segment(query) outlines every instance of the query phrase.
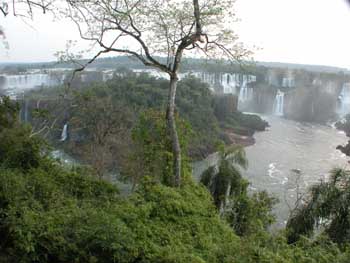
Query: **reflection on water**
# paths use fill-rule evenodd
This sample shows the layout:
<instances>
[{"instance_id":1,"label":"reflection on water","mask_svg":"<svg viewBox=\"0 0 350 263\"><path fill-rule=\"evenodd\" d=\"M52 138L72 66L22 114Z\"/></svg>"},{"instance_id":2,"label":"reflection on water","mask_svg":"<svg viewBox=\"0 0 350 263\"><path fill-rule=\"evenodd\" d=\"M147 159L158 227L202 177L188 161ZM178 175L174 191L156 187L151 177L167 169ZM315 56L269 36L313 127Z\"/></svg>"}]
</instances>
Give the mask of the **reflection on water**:
<instances>
[{"instance_id":1,"label":"reflection on water","mask_svg":"<svg viewBox=\"0 0 350 263\"><path fill-rule=\"evenodd\" d=\"M290 169L299 169L302 173L299 183L302 191L312 184L316 183L320 180L324 180L328 178L329 172L332 168L337 167L345 168L348 165L346 156L336 149L337 145L344 144L347 140L346 136L342 133L331 127L316 124L302 123L271 116L262 116L268 121L271 126L268 131L257 133L255 134L256 144L246 148L246 151L249 162L249 166L248 170L243 172L244 176L251 182L251 189L264 190L264 189L278 197L280 201L276 208L276 213L280 227L287 220L289 212L288 203L292 208L296 198L295 188L296 190L295 176ZM194 164L194 175L198 178L199 174L210 164L215 162L216 156L214 154L205 160Z\"/></svg>"}]
</instances>

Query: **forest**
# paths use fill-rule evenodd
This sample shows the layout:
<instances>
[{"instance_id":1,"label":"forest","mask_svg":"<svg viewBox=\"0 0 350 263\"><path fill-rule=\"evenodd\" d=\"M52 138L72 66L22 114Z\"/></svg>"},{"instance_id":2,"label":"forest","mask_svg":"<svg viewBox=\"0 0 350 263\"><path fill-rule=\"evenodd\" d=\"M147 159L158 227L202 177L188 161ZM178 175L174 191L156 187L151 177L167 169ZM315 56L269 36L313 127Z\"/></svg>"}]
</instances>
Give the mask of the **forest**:
<instances>
[{"instance_id":1,"label":"forest","mask_svg":"<svg viewBox=\"0 0 350 263\"><path fill-rule=\"evenodd\" d=\"M0 54L0 59L10 58L0 64L0 262L41 263L47 262L132 263L350 263L350 172L349 168L350 144L342 145L350 134L350 71L342 66L306 66L302 57L311 55L330 61L321 44L331 44L324 37L331 27L333 39L337 33L331 25L320 27L326 15L317 13L320 9L314 7L308 11L306 24L294 31L303 15L303 6L292 9L292 2L262 6L258 0L244 12L254 15L255 26L235 27L240 23L234 0L143 0L78 0L0 0L0 45L6 52ZM238 33L246 37L251 30L255 39L262 44L265 35L273 37L272 54L281 52L292 61L301 63L257 62L253 59L254 52L261 52L260 48L242 43ZM17 22L36 26L46 32L47 41L33 40ZM339 56L342 46L329 46L333 58ZM322 33L322 40L315 43L309 29L317 36L318 30ZM297 32L307 29L307 34L294 37ZM62 48L51 55L45 54L57 47ZM277 20L268 20L275 15L271 11L280 15ZM237 5L243 12L246 1ZM294 27L287 23L291 13ZM347 45L343 38L333 42ZM15 58L11 58L13 41ZM317 49L322 51L315 56L312 52ZM328 22L338 19L334 15ZM310 19L310 11L316 18Z\"/></svg>"},{"instance_id":2,"label":"forest","mask_svg":"<svg viewBox=\"0 0 350 263\"><path fill-rule=\"evenodd\" d=\"M240 172L249 164L242 147L232 144L223 131L229 129L246 134L256 130L264 130L268 124L254 115L246 115L226 106L210 93L207 85L192 77L180 81L177 102L180 115L177 120L184 159L182 185L178 188L173 187L173 180L170 139L166 133L163 115L165 104L166 81L144 74L138 75L127 71L104 83L83 85L73 91L70 102L71 108L66 108L66 114L55 99L65 92L61 87L34 90L27 95L28 100L40 99L44 107L31 109L31 122L24 122L20 117L20 104L2 96L0 109L1 211L1 248L0 257L2 262L348 262L350 256L347 248L349 215L348 210L349 172L344 170L334 170L330 181L313 186L305 203L296 204L285 229L272 232L270 227L275 221L273 207L279 200L264 191L253 192L248 189L249 183ZM70 140L59 143L59 134L53 129L45 138L36 135L33 127L57 112L64 116L70 127ZM200 157L216 149L220 154L220 159L216 167L211 167L205 171L198 182L191 175L190 161ZM60 147L78 158L81 164L71 166L51 156L52 149ZM119 179L132 186L131 190L118 189L118 184L105 175L114 171L116 163L119 168Z\"/></svg>"}]
</instances>

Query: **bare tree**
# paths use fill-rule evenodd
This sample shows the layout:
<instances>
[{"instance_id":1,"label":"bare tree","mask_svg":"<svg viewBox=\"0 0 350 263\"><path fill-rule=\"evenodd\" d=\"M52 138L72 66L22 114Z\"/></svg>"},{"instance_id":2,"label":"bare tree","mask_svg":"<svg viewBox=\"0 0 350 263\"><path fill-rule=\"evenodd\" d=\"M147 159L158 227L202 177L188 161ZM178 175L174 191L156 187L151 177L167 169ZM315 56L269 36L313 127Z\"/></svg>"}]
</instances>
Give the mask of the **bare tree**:
<instances>
[{"instance_id":1,"label":"bare tree","mask_svg":"<svg viewBox=\"0 0 350 263\"><path fill-rule=\"evenodd\" d=\"M288 182L284 190L284 200L289 210L289 217L293 216L293 215L297 210L302 205L304 197L303 189L305 188L304 183L302 176L303 175L301 170L297 169L291 169L291 173L288 177ZM290 202L291 196L288 196L289 192L289 191L293 191L294 193L293 203L291 205Z\"/></svg>"},{"instance_id":2,"label":"bare tree","mask_svg":"<svg viewBox=\"0 0 350 263\"><path fill-rule=\"evenodd\" d=\"M199 2L198 0L98 0L66 0L67 8L64 13L77 25L82 39L90 41L101 49L86 65L75 71L81 71L102 54L113 52L129 55L141 61L144 65L153 67L168 74L170 79L166 119L169 132L172 139L172 149L174 161L174 186L181 186L181 150L175 120L175 101L179 69L185 51L194 56L194 53L217 58L226 58L237 61L250 54L237 40L238 40L232 29L232 23L236 19L233 10L234 0L208 0Z\"/></svg>"},{"instance_id":3,"label":"bare tree","mask_svg":"<svg viewBox=\"0 0 350 263\"><path fill-rule=\"evenodd\" d=\"M195 53L217 58L227 58L231 60L239 60L250 53L238 42L231 25L236 20L233 10L234 0L208 0L199 2L199 0L84 0L66 0L62 1L52 0L3 0L0 4L0 11L5 16L11 13L16 16L26 16L32 17L35 9L45 12L62 10L61 15L70 17L77 26L82 39L90 41L101 49L87 64L75 70L80 72L102 54L113 52L129 55L141 61L144 65L153 67L168 74L170 79L166 119L169 132L172 139L172 149L174 157L174 177L176 186L181 185L181 152L175 120L175 99L180 65L185 51L191 55ZM159 56L165 56L165 60Z\"/></svg>"},{"instance_id":4,"label":"bare tree","mask_svg":"<svg viewBox=\"0 0 350 263\"><path fill-rule=\"evenodd\" d=\"M34 13L34 11L38 10L44 13L48 11L54 11L53 4L58 1L54 0L3 0L1 1L0 2L0 14L1 14L6 17L8 15L12 14L13 16L24 17L28 17L32 18Z\"/></svg>"},{"instance_id":5,"label":"bare tree","mask_svg":"<svg viewBox=\"0 0 350 263\"><path fill-rule=\"evenodd\" d=\"M121 160L120 156L115 157L116 148L119 148L122 143L121 140L124 140L128 135L130 128L130 113L126 111L124 105L114 103L111 96L96 97L91 94L84 94L74 98L75 108L79 109L74 112L70 121L72 129L84 136L87 136L88 143L81 142L76 145L74 150L81 156L83 160L87 160L98 176L101 180L108 171L113 170L116 161Z\"/></svg>"},{"instance_id":6,"label":"bare tree","mask_svg":"<svg viewBox=\"0 0 350 263\"><path fill-rule=\"evenodd\" d=\"M0 16L6 17L12 15L20 18L24 20L32 19L35 11L39 11L45 13L51 11L57 10L58 9L53 7L54 3L59 2L56 0L0 0ZM9 49L9 44L6 40L6 30L0 23L0 40L6 49Z\"/></svg>"}]
</instances>

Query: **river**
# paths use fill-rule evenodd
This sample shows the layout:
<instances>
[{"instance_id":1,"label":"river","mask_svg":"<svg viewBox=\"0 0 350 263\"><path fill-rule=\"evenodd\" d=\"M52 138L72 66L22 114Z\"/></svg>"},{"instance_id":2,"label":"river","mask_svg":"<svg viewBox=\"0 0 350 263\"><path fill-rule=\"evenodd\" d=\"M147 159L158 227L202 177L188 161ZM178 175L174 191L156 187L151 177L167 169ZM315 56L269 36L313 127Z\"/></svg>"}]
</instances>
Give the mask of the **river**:
<instances>
[{"instance_id":1,"label":"river","mask_svg":"<svg viewBox=\"0 0 350 263\"><path fill-rule=\"evenodd\" d=\"M256 144L246 148L246 152L249 163L249 167L246 171L242 171L245 178L251 182L250 191L265 190L279 199L279 203L275 208L275 213L277 217L277 227L283 227L288 219L289 209L293 207L296 200L296 175L290 169L299 169L302 173L298 182L301 192L305 192L307 188L311 185L328 178L330 170L335 167L347 168L348 164L348 160L346 156L336 149L336 145L345 144L347 140L345 134L330 126L307 123L302 123L271 116L260 116L269 122L270 128L264 132L255 133ZM207 167L215 163L217 156L214 154L202 161L194 163L193 168L194 177L198 178L200 173Z\"/></svg>"}]
</instances>

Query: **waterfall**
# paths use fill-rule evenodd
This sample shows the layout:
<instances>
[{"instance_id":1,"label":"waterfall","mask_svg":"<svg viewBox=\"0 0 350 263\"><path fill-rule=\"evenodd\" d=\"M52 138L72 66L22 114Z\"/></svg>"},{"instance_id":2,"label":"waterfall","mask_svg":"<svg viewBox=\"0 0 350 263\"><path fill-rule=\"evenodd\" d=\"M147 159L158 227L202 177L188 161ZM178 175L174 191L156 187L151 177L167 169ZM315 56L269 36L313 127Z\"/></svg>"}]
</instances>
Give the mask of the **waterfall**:
<instances>
[{"instance_id":1,"label":"waterfall","mask_svg":"<svg viewBox=\"0 0 350 263\"><path fill-rule=\"evenodd\" d=\"M282 87L289 88L295 87L295 79L292 77L286 77L282 79Z\"/></svg>"},{"instance_id":2,"label":"waterfall","mask_svg":"<svg viewBox=\"0 0 350 263\"><path fill-rule=\"evenodd\" d=\"M248 100L249 100L250 96L250 92L247 86L247 81L244 79L242 83L242 85L240 89L239 98L239 102L244 102Z\"/></svg>"},{"instance_id":3,"label":"waterfall","mask_svg":"<svg viewBox=\"0 0 350 263\"><path fill-rule=\"evenodd\" d=\"M284 114L284 93L279 90L278 90L276 95L273 107L273 111L274 115L281 116L285 115Z\"/></svg>"},{"instance_id":4,"label":"waterfall","mask_svg":"<svg viewBox=\"0 0 350 263\"><path fill-rule=\"evenodd\" d=\"M343 115L350 113L350 83L345 83L342 88L341 92L338 98L338 114Z\"/></svg>"},{"instance_id":5,"label":"waterfall","mask_svg":"<svg viewBox=\"0 0 350 263\"><path fill-rule=\"evenodd\" d=\"M17 95L25 90L33 89L34 88L40 86L51 86L55 85L60 84L61 81L59 79L55 80L53 76L46 73L26 73L28 74L8 75L1 75L4 79L4 83L3 88L5 90L6 94L10 94Z\"/></svg>"},{"instance_id":6,"label":"waterfall","mask_svg":"<svg viewBox=\"0 0 350 263\"><path fill-rule=\"evenodd\" d=\"M61 135L61 137L60 141L63 142L67 140L68 136L68 124L66 124L68 123L64 124Z\"/></svg>"},{"instance_id":7,"label":"waterfall","mask_svg":"<svg viewBox=\"0 0 350 263\"><path fill-rule=\"evenodd\" d=\"M236 78L237 80L236 74L225 73L220 76L220 83L223 89L223 93L228 94L236 94L236 89L237 85Z\"/></svg>"},{"instance_id":8,"label":"waterfall","mask_svg":"<svg viewBox=\"0 0 350 263\"><path fill-rule=\"evenodd\" d=\"M109 80L113 79L114 72L110 70L108 71L103 71L102 74L103 81L105 82Z\"/></svg>"}]
</instances>

